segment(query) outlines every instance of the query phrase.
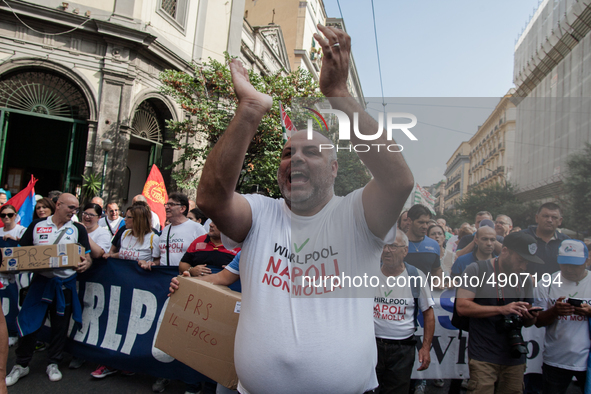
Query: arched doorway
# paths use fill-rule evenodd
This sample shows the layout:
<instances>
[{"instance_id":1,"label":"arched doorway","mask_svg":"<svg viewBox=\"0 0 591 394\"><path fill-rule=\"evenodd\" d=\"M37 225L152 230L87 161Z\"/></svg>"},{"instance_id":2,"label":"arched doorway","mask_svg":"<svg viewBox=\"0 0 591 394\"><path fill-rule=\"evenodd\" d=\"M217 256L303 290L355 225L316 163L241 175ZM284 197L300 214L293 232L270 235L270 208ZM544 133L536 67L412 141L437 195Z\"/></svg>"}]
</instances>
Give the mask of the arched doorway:
<instances>
[{"instance_id":1,"label":"arched doorway","mask_svg":"<svg viewBox=\"0 0 591 394\"><path fill-rule=\"evenodd\" d=\"M170 170L164 169L172 163L172 149L166 138L166 130L165 119L171 119L172 115L166 105L160 100L156 98L150 98L141 102L134 112L130 128L130 139L127 163L129 171L129 180L128 195L130 200L136 195L141 193L147 177L153 164L157 165L162 173L166 185L170 185Z\"/></svg>"},{"instance_id":2,"label":"arched doorway","mask_svg":"<svg viewBox=\"0 0 591 394\"><path fill-rule=\"evenodd\" d=\"M58 190L74 192L82 182L81 176L83 172L88 130L89 106L83 94L75 84L67 78L53 71L38 68L25 70L21 69L0 76L0 177L2 186L7 184L11 192L17 192L26 185L32 173L39 180L36 186L36 193L45 195L52 190Z\"/></svg>"}]
</instances>

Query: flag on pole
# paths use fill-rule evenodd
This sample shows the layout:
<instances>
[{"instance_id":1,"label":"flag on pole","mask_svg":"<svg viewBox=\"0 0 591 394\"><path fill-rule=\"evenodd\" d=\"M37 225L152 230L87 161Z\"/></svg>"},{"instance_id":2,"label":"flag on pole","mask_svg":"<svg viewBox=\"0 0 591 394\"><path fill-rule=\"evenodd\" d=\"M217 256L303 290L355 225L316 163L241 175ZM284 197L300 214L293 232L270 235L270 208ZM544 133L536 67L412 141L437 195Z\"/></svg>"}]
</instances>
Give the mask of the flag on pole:
<instances>
[{"instance_id":1,"label":"flag on pole","mask_svg":"<svg viewBox=\"0 0 591 394\"><path fill-rule=\"evenodd\" d=\"M17 212L17 217L16 222L24 227L28 227L31 223L33 219L33 213L36 205L34 185L38 181L32 174L31 179L26 188L22 190L11 198L6 203L14 206ZM0 228L5 225L1 222L0 222Z\"/></svg>"},{"instance_id":2,"label":"flag on pole","mask_svg":"<svg viewBox=\"0 0 591 394\"><path fill-rule=\"evenodd\" d=\"M281 126L282 124L283 137L284 143L286 143L293 133L297 132L297 130L291 121L291 120L285 111L283 106L281 102L279 102L280 108Z\"/></svg>"},{"instance_id":3,"label":"flag on pole","mask_svg":"<svg viewBox=\"0 0 591 394\"><path fill-rule=\"evenodd\" d=\"M433 196L429 192L423 188L417 183L415 188L414 197L414 204L421 204L425 206L430 210L433 215L437 214L434 209L435 200Z\"/></svg>"},{"instance_id":4,"label":"flag on pole","mask_svg":"<svg viewBox=\"0 0 591 394\"><path fill-rule=\"evenodd\" d=\"M168 196L162 175L155 163L152 167L143 189L142 195L147 199L148 204L153 212L158 215L158 216L163 228L166 221L166 214L164 205L168 200Z\"/></svg>"}]
</instances>

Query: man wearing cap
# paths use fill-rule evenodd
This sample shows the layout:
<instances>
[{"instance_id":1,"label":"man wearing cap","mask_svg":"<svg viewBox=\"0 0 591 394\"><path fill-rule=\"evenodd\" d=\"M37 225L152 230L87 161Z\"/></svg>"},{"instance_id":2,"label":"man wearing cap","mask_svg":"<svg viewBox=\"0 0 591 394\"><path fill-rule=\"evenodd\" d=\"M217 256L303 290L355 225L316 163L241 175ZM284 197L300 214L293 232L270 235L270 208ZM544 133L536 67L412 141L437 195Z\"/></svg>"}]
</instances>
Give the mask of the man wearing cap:
<instances>
[{"instance_id":1,"label":"man wearing cap","mask_svg":"<svg viewBox=\"0 0 591 394\"><path fill-rule=\"evenodd\" d=\"M452 267L451 274L453 277L461 275L465 268L474 262L487 260L493 257L496 238L496 233L493 227L493 222L487 219L482 221L480 227L476 232L474 241L476 246L472 253L467 254L457 258ZM491 222L489 224L485 222Z\"/></svg>"},{"instance_id":2,"label":"man wearing cap","mask_svg":"<svg viewBox=\"0 0 591 394\"><path fill-rule=\"evenodd\" d=\"M535 323L538 312L530 311L533 295L532 283L529 277L520 274L525 273L528 263L544 264L536 255L536 240L527 234L513 233L505 237L500 254L497 258L474 263L467 267L462 277L467 276L458 290L456 298L456 307L459 314L470 318L470 333L468 347L470 379L468 386L468 393L488 394L496 392L521 394L526 365L525 348L510 345L508 337L509 333L515 333L515 330L508 330L506 322L509 317L514 322L522 321L524 326L528 327ZM509 282L502 281L512 277L517 279L517 286L510 286Z\"/></svg>"},{"instance_id":3,"label":"man wearing cap","mask_svg":"<svg viewBox=\"0 0 591 394\"><path fill-rule=\"evenodd\" d=\"M588 275L587 267L589 256L587 247L582 241L568 239L562 241L559 247L557 259L560 269L552 275L552 282L540 281L535 290L535 305L546 309L540 313L536 322L537 327L546 326L545 343L543 358L544 393L565 393L573 377L576 377L578 382L584 383L586 379L587 361L591 344L588 319L591 314L591 275Z\"/></svg>"}]
</instances>

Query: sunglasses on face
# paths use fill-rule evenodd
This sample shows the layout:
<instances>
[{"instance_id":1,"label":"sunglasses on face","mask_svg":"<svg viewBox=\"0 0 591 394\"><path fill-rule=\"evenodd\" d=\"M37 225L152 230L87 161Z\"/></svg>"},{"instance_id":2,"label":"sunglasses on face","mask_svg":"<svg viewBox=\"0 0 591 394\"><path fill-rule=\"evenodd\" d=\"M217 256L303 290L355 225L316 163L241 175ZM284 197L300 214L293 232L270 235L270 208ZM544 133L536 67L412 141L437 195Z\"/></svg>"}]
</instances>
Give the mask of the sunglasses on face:
<instances>
[{"instance_id":1,"label":"sunglasses on face","mask_svg":"<svg viewBox=\"0 0 591 394\"><path fill-rule=\"evenodd\" d=\"M17 214L13 213L2 213L1 215L0 213L0 218L4 218L9 217L7 218L12 218Z\"/></svg>"}]
</instances>

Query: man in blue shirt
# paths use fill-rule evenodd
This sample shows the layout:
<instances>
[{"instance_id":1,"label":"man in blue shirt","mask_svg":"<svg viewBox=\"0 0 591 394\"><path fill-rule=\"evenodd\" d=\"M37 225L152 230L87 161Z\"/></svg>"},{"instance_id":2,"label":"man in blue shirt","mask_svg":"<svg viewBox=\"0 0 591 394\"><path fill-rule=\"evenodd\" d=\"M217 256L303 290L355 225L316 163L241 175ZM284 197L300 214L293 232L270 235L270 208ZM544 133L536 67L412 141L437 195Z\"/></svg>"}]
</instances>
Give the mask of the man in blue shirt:
<instances>
[{"instance_id":1,"label":"man in blue shirt","mask_svg":"<svg viewBox=\"0 0 591 394\"><path fill-rule=\"evenodd\" d=\"M475 243L477 247L474 251L458 258L453 265L451 272L452 277L461 276L466 267L474 262L487 260L493 257L493 253L496 239L496 233L494 229L488 226L481 226L477 231L475 235Z\"/></svg>"},{"instance_id":2,"label":"man in blue shirt","mask_svg":"<svg viewBox=\"0 0 591 394\"><path fill-rule=\"evenodd\" d=\"M405 261L409 264L414 266L427 275L434 276L441 276L442 271L440 261L440 248L438 242L426 236L427 231L432 215L428 208L420 204L416 204L409 209L408 213L408 217L411 221L410 227L406 235L409 239L409 247L407 256Z\"/></svg>"}]
</instances>

